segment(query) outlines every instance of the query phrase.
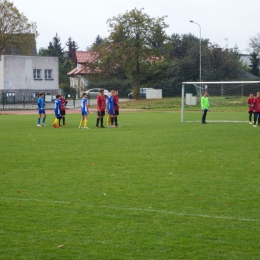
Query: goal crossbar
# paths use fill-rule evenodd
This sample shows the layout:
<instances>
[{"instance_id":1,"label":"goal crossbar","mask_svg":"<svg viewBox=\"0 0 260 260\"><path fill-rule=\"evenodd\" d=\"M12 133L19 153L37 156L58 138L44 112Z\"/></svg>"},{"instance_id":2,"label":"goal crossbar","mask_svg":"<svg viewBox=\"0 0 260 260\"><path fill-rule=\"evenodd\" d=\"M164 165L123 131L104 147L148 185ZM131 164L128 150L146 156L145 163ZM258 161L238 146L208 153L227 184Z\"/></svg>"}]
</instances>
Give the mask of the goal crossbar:
<instances>
[{"instance_id":1,"label":"goal crossbar","mask_svg":"<svg viewBox=\"0 0 260 260\"><path fill-rule=\"evenodd\" d=\"M239 85L248 84L260 84L260 81L214 81L216 82L210 81L212 82L182 82L182 94L181 111L181 122L184 122L184 103L185 97L184 99L185 91L185 85L197 85L195 86L201 85L199 86L205 85L222 84L241 84Z\"/></svg>"}]
</instances>

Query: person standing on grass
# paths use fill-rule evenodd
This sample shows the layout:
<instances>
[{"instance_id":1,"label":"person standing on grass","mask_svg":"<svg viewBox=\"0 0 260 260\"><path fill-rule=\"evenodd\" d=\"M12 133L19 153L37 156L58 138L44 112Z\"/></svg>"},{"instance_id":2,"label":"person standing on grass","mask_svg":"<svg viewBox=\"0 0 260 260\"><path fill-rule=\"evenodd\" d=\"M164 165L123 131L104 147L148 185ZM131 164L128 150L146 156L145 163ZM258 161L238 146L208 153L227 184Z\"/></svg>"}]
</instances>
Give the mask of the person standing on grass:
<instances>
[{"instance_id":1,"label":"person standing on grass","mask_svg":"<svg viewBox=\"0 0 260 260\"><path fill-rule=\"evenodd\" d=\"M61 95L61 100L60 98L61 104L61 115L63 122L63 126L66 126L65 120L66 110L66 106L68 102L63 96L63 94L59 94Z\"/></svg>"},{"instance_id":2,"label":"person standing on grass","mask_svg":"<svg viewBox=\"0 0 260 260\"><path fill-rule=\"evenodd\" d=\"M248 109L249 117L249 124L252 124L252 117L254 105L254 97L252 93L251 92L247 100Z\"/></svg>"},{"instance_id":3,"label":"person standing on grass","mask_svg":"<svg viewBox=\"0 0 260 260\"><path fill-rule=\"evenodd\" d=\"M103 128L104 128L103 121L104 115L105 117L106 101L106 97L104 95L104 89L100 89L100 93L97 97L97 115L96 128L100 128L99 127L99 121L101 125L100 127Z\"/></svg>"},{"instance_id":4,"label":"person standing on grass","mask_svg":"<svg viewBox=\"0 0 260 260\"><path fill-rule=\"evenodd\" d=\"M202 96L201 101L202 117L202 124L206 124L206 118L207 112L209 108L210 104L209 106L208 94L207 91L204 91L203 94L203 98Z\"/></svg>"},{"instance_id":5,"label":"person standing on grass","mask_svg":"<svg viewBox=\"0 0 260 260\"><path fill-rule=\"evenodd\" d=\"M38 127L45 126L46 126L45 122L46 118L45 106L44 99L44 93L40 92L39 94L38 103L37 101L38 105L38 120L37 125ZM42 120L42 124L40 124L41 119L42 115L44 115Z\"/></svg>"},{"instance_id":6,"label":"person standing on grass","mask_svg":"<svg viewBox=\"0 0 260 260\"><path fill-rule=\"evenodd\" d=\"M61 116L61 103L60 98L61 100L61 95L58 94L57 93L56 98L54 102L54 109L55 117L56 117L54 121L53 126L55 128L61 128L60 124Z\"/></svg>"},{"instance_id":7,"label":"person standing on grass","mask_svg":"<svg viewBox=\"0 0 260 260\"><path fill-rule=\"evenodd\" d=\"M84 129L90 129L87 127L88 123L88 106L87 93L83 93L82 95L81 106L82 119L80 120L79 127L81 130L82 126L83 121L84 123Z\"/></svg>"},{"instance_id":8,"label":"person standing on grass","mask_svg":"<svg viewBox=\"0 0 260 260\"><path fill-rule=\"evenodd\" d=\"M257 127L256 123L258 118L258 127L260 124L260 92L257 92L257 97L253 99L255 100L253 102L254 108L253 106L254 118L254 123L253 127Z\"/></svg>"},{"instance_id":9,"label":"person standing on grass","mask_svg":"<svg viewBox=\"0 0 260 260\"><path fill-rule=\"evenodd\" d=\"M108 121L107 119L108 124L106 124L110 127L114 127L114 91L113 89L110 93L110 97L108 97L107 102Z\"/></svg>"},{"instance_id":10,"label":"person standing on grass","mask_svg":"<svg viewBox=\"0 0 260 260\"><path fill-rule=\"evenodd\" d=\"M115 111L114 117L115 127L118 127L118 120L117 116L119 115L119 101L118 94L118 90L116 90L118 89L114 90L114 113Z\"/></svg>"}]
</instances>

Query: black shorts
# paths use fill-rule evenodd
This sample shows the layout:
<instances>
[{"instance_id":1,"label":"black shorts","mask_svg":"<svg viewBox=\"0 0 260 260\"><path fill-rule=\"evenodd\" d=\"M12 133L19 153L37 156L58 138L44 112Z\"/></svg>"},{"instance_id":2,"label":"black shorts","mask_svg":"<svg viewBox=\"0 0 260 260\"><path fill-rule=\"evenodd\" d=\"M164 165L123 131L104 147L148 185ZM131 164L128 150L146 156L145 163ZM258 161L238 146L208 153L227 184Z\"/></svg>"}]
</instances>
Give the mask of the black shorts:
<instances>
[{"instance_id":1,"label":"black shorts","mask_svg":"<svg viewBox=\"0 0 260 260\"><path fill-rule=\"evenodd\" d=\"M61 110L61 115L63 115L61 116L66 115L66 110Z\"/></svg>"},{"instance_id":2,"label":"black shorts","mask_svg":"<svg viewBox=\"0 0 260 260\"><path fill-rule=\"evenodd\" d=\"M115 110L114 112L116 112L113 114L118 115L119 115L119 110Z\"/></svg>"},{"instance_id":3,"label":"black shorts","mask_svg":"<svg viewBox=\"0 0 260 260\"><path fill-rule=\"evenodd\" d=\"M102 111L98 111L97 115L100 116L105 116L105 110L100 110Z\"/></svg>"}]
</instances>

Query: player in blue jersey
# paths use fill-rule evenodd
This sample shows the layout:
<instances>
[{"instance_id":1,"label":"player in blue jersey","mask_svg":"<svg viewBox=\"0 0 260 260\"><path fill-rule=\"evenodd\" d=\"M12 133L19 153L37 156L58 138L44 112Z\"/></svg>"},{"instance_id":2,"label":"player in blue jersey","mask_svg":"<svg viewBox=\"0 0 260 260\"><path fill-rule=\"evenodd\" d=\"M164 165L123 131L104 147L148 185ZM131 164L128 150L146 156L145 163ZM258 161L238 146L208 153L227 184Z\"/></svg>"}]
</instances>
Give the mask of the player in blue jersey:
<instances>
[{"instance_id":1,"label":"player in blue jersey","mask_svg":"<svg viewBox=\"0 0 260 260\"><path fill-rule=\"evenodd\" d=\"M108 121L108 127L114 127L114 117L115 113L114 108L114 90L113 90L109 93L112 94L108 97L107 102L107 106L108 118L107 123Z\"/></svg>"},{"instance_id":2,"label":"player in blue jersey","mask_svg":"<svg viewBox=\"0 0 260 260\"><path fill-rule=\"evenodd\" d=\"M89 129L87 125L88 125L88 106L87 93L83 93L82 95L81 106L81 111L82 117L79 124L79 128L82 128L82 124L84 121L84 129Z\"/></svg>"},{"instance_id":3,"label":"player in blue jersey","mask_svg":"<svg viewBox=\"0 0 260 260\"><path fill-rule=\"evenodd\" d=\"M38 119L37 126L41 127L41 125L44 126L46 126L45 122L46 118L45 106L44 99L44 93L40 92L42 93L39 93L38 104ZM44 115L42 120L42 124L40 124L41 119L42 115Z\"/></svg>"},{"instance_id":4,"label":"player in blue jersey","mask_svg":"<svg viewBox=\"0 0 260 260\"><path fill-rule=\"evenodd\" d=\"M53 126L55 128L61 128L60 125L60 121L62 117L61 116L61 103L60 98L61 100L61 96L62 95L58 94L57 93L56 98L54 102L54 109L55 117L56 117L54 121Z\"/></svg>"}]
</instances>

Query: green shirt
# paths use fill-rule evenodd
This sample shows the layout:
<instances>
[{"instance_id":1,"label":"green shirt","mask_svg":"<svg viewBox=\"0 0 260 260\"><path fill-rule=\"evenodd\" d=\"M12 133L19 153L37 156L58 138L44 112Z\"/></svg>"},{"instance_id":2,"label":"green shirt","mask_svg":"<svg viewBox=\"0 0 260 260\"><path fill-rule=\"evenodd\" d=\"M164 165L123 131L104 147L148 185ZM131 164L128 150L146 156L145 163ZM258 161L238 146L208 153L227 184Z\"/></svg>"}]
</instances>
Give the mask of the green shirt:
<instances>
[{"instance_id":1,"label":"green shirt","mask_svg":"<svg viewBox=\"0 0 260 260\"><path fill-rule=\"evenodd\" d=\"M209 106L209 102L208 97L204 97L204 95L201 99L201 108L204 109L202 108L207 109L208 109L210 105Z\"/></svg>"}]
</instances>

